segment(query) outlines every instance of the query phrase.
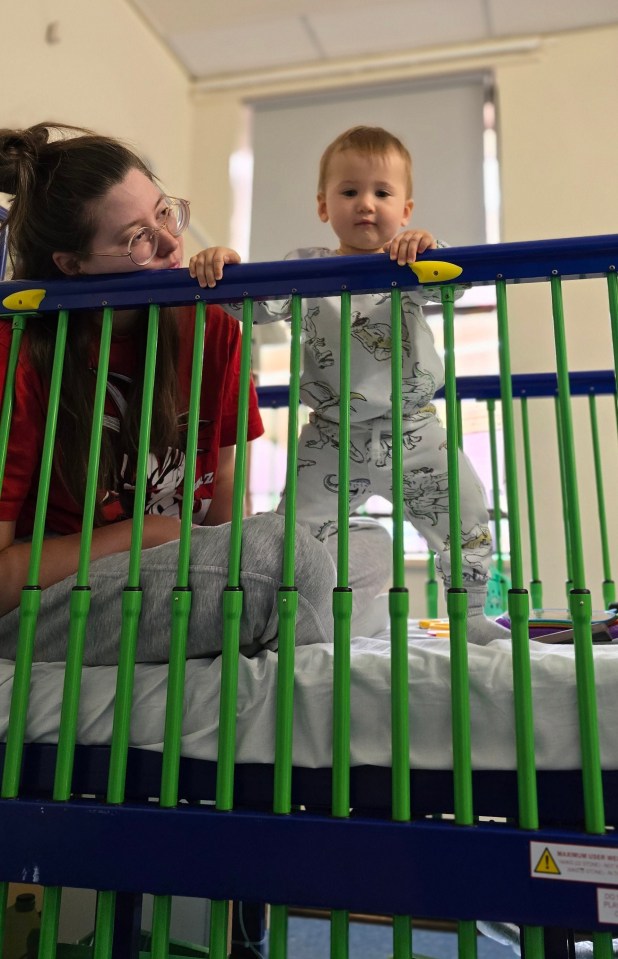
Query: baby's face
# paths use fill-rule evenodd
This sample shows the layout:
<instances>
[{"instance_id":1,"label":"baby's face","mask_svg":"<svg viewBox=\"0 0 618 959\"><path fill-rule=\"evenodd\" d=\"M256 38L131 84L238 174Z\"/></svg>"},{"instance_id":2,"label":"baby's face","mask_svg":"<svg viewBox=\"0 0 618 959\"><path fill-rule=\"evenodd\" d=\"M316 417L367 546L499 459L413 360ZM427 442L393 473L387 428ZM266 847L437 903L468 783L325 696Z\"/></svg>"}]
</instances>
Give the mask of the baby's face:
<instances>
[{"instance_id":1,"label":"baby's face","mask_svg":"<svg viewBox=\"0 0 618 959\"><path fill-rule=\"evenodd\" d=\"M407 195L407 172L404 160L395 150L375 155L365 155L351 149L333 155L328 170L325 192L318 195L318 213L322 221L330 223L340 242L339 252L348 255L382 252L385 244L390 242L402 226L406 226L412 210L413 202Z\"/></svg>"}]
</instances>

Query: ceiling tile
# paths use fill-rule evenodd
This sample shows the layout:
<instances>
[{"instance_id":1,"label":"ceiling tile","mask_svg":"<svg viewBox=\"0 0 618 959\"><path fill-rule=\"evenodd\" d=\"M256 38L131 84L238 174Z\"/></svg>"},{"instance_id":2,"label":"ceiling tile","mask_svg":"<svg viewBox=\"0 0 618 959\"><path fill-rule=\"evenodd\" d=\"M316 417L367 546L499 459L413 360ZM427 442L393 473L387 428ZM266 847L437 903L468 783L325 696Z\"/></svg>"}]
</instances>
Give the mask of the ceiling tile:
<instances>
[{"instance_id":1,"label":"ceiling tile","mask_svg":"<svg viewBox=\"0 0 618 959\"><path fill-rule=\"evenodd\" d=\"M126 0L130 5L176 55L193 77L204 78L223 73L227 74L284 67L321 60L389 54L434 46L481 41L497 37L554 32L618 22L618 0L562 0L550 3L542 0L334 0L228 0L220 5L199 0Z\"/></svg>"},{"instance_id":2,"label":"ceiling tile","mask_svg":"<svg viewBox=\"0 0 618 959\"><path fill-rule=\"evenodd\" d=\"M618 0L562 0L558 3L539 2L539 0L488 0L488 12L493 32L496 36L524 34L529 33L550 33L585 27L591 27L618 22Z\"/></svg>"},{"instance_id":3,"label":"ceiling tile","mask_svg":"<svg viewBox=\"0 0 618 959\"><path fill-rule=\"evenodd\" d=\"M353 10L341 10L338 4L332 4L327 13L312 13L308 19L320 45L328 57L371 55L443 44L467 42L486 39L488 35L482 0L434 0L429 4L424 0L379 0L363 7L356 6Z\"/></svg>"},{"instance_id":4,"label":"ceiling tile","mask_svg":"<svg viewBox=\"0 0 618 959\"><path fill-rule=\"evenodd\" d=\"M296 62L308 62L318 58L319 54L301 19L292 17L278 20L274 19L239 24L231 26L172 33L168 38L169 46L183 61L191 75L197 78L222 73L233 73L286 65Z\"/></svg>"},{"instance_id":5,"label":"ceiling tile","mask_svg":"<svg viewBox=\"0 0 618 959\"><path fill-rule=\"evenodd\" d=\"M370 7L381 0L228 0L224 3L217 4L203 0L177 0L173 4L167 0L127 0L162 36L175 34L181 21L186 27L188 32L265 20L281 19L307 15L311 12L340 8Z\"/></svg>"}]
</instances>

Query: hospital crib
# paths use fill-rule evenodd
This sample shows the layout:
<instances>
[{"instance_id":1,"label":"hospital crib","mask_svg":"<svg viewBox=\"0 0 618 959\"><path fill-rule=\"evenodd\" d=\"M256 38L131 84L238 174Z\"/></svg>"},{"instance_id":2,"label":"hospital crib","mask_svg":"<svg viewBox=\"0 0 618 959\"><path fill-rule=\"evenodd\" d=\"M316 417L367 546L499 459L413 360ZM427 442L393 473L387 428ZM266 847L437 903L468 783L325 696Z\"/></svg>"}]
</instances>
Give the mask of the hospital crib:
<instances>
[{"instance_id":1,"label":"hospital crib","mask_svg":"<svg viewBox=\"0 0 618 959\"><path fill-rule=\"evenodd\" d=\"M151 955L174 953L169 941L171 896L180 895L211 899L210 957L227 955L230 902L270 903L269 956L286 956L288 906L330 909L332 957L347 957L350 912L392 916L394 957L412 955L411 917L456 921L461 956L476 956L477 920L514 923L519 928L526 957L571 955L574 930L585 930L598 958L612 955L612 933L618 926L618 759L610 755L615 736L615 649L593 644L593 608L585 570L572 394L589 395L607 606L615 598L611 576L612 527L606 523L596 399L607 393L616 414L615 370L618 353L618 236L430 251L410 270L378 256L231 267L217 290L201 290L185 270L49 283L9 282L0 287L1 311L14 330L1 418L0 475L10 425L13 375L24 328L44 312L58 313L57 372L61 367L63 334L74 310L97 309L103 318L82 551L66 664L32 664L37 635L37 550L42 535L60 376L53 377L28 586L22 602L17 664L2 664L2 710L8 717L0 805L0 915L12 880L44 885L39 956L54 957L63 885L98 890L96 925L91 952L96 958L137 954L140 894L154 893ZM149 310L149 357L153 353L160 305L196 303L195 344L187 458L195 455L203 338L209 302L243 302L242 378L228 587L222 596L227 622L222 655L215 661L185 661L184 646L191 598L187 548L192 516L183 515L169 662L156 673L162 750L140 742L131 705L143 694L144 671L133 659L139 616L140 523L136 522L118 666L82 669L89 553L107 361L114 309L142 304ZM393 584L389 594L390 631L375 638L351 638L351 597L348 585L346 496L340 497L334 644L296 648L293 529L302 296L340 296L342 330L339 489L349 485L349 337L352 295L367 290L388 290L392 302L393 490ZM461 582L457 455L460 428L455 360L454 284L496 284L500 378L473 386L501 402L510 540L508 608L513 637L480 649L466 644L466 594ZM453 585L448 593L450 639L427 639L409 618L419 604L405 589L401 460L401 291L423 282L441 285L444 328ZM246 422L254 299L292 295L286 524L279 602L279 651L248 660L238 656ZM531 572L525 575L521 478L527 481L527 515L533 512L531 461L525 436L523 466L515 428L514 397L522 389L526 405L536 388L511 376L509 306L512 285L544 283L557 365L542 387L556 398L560 476L544 478L562 493L566 563L564 572L575 645L551 647L529 640L530 594L541 604L534 526L530 526ZM568 368L562 281L596 282L606 277L608 305L593 322L610 325L613 359L604 372L577 375ZM197 688L203 712L216 709L214 741L202 756L192 752L183 736ZM80 718L95 688L100 698L107 682L114 724L81 742ZM35 731L38 707L63 700L51 729ZM136 498L143 494L148 435L143 431ZM259 723L247 705L257 689L271 695L267 706L258 700ZM152 376L145 376L144 410L152 400ZM267 741L263 756L255 751L256 738ZM505 723L507 739L498 738L498 721Z\"/></svg>"}]
</instances>

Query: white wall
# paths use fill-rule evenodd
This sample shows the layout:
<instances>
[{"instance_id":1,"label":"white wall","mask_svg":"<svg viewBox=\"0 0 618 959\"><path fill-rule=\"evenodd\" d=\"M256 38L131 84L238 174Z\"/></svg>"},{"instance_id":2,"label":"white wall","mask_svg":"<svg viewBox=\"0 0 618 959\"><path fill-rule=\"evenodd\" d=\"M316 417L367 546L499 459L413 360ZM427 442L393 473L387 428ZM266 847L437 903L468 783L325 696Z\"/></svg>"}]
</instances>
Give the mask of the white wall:
<instances>
[{"instance_id":1,"label":"white wall","mask_svg":"<svg viewBox=\"0 0 618 959\"><path fill-rule=\"evenodd\" d=\"M102 3L86 3L79 0L50 0L44 3L36 1L11 4L11 17L0 26L3 41L0 62L0 127L21 128L43 120L53 120L82 126L125 139L147 159L167 190L181 196L189 194L189 144L192 112L188 92L188 80L182 69L123 0L106 0ZM46 43L45 32L49 23L55 23L58 42Z\"/></svg>"}]
</instances>

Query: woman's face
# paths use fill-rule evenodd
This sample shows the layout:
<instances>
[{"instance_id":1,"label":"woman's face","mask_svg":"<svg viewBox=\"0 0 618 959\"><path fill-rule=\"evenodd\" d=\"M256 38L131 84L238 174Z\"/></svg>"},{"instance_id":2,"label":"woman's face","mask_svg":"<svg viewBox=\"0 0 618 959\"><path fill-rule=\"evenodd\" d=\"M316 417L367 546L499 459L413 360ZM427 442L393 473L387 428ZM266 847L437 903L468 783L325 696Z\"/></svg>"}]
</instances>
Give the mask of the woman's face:
<instances>
[{"instance_id":1,"label":"woman's face","mask_svg":"<svg viewBox=\"0 0 618 959\"><path fill-rule=\"evenodd\" d=\"M167 205L165 197L154 183L138 169L131 169L122 181L115 185L100 199L91 205L97 226L87 255L79 258L79 272L83 274L103 274L134 271L142 269L158 270L180 268L183 263L184 246L182 236L173 236L162 223L165 209ZM137 265L127 254L129 241L141 228L157 230L158 240L156 253L147 265ZM109 256L96 254L118 254Z\"/></svg>"}]
</instances>

